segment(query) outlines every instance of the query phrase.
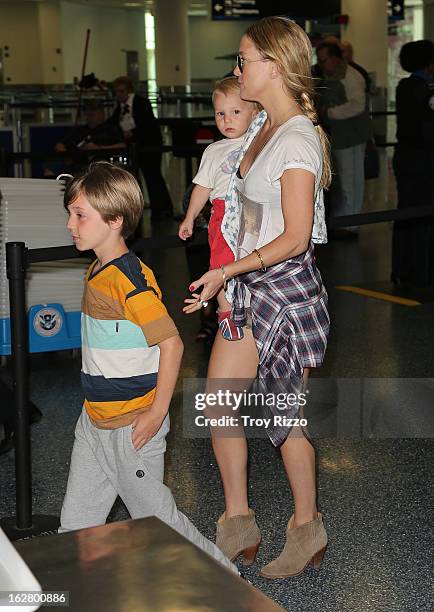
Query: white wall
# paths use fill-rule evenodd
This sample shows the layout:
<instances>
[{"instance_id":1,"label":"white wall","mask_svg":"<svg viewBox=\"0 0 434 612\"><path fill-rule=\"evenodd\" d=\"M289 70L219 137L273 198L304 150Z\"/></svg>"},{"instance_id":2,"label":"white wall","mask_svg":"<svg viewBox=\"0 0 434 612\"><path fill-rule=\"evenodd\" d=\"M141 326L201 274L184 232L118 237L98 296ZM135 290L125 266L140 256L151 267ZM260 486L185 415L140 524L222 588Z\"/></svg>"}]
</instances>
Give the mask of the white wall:
<instances>
[{"instance_id":1,"label":"white wall","mask_svg":"<svg viewBox=\"0 0 434 612\"><path fill-rule=\"evenodd\" d=\"M347 26L343 26L341 32L342 40L348 40L352 43L354 50L354 60L370 72L376 72L376 86L387 86L387 54L388 50L387 29L387 0L342 0L341 13L349 15L349 22Z\"/></svg>"},{"instance_id":2,"label":"white wall","mask_svg":"<svg viewBox=\"0 0 434 612\"><path fill-rule=\"evenodd\" d=\"M424 10L424 33L423 38L434 40L434 0L423 0Z\"/></svg>"},{"instance_id":3,"label":"white wall","mask_svg":"<svg viewBox=\"0 0 434 612\"><path fill-rule=\"evenodd\" d=\"M40 45L40 61L42 80L43 84L54 84L63 83L64 79L63 68L62 38L59 5L58 0L51 0L38 4L38 25ZM56 52L60 49L60 53Z\"/></svg>"},{"instance_id":4,"label":"white wall","mask_svg":"<svg viewBox=\"0 0 434 612\"><path fill-rule=\"evenodd\" d=\"M38 26L38 3L20 3L19 9L15 1L0 3L0 43L3 49L4 71L4 83L13 85L42 82L42 75L40 57L40 44ZM9 51L4 50L5 45L9 47ZM9 53L9 57L5 57L5 53Z\"/></svg>"},{"instance_id":5,"label":"white wall","mask_svg":"<svg viewBox=\"0 0 434 612\"><path fill-rule=\"evenodd\" d=\"M188 8L188 0L154 0L154 15L156 54L156 78L159 86L182 86L190 83L190 60L188 31L189 27L187 14Z\"/></svg>"},{"instance_id":6,"label":"white wall","mask_svg":"<svg viewBox=\"0 0 434 612\"><path fill-rule=\"evenodd\" d=\"M99 6L87 6L61 1L61 13L64 65L64 78L67 83L72 82L74 76L80 77L82 66L87 27L91 30L85 74L93 72L100 79L111 81L118 76L126 74L126 55L121 49L139 52L140 80L146 79L146 64L144 22L144 11L140 9L110 8Z\"/></svg>"},{"instance_id":7,"label":"white wall","mask_svg":"<svg viewBox=\"0 0 434 612\"><path fill-rule=\"evenodd\" d=\"M93 72L101 79L110 80L126 72L126 59L122 49L139 51L140 79L146 79L146 63L143 10L76 4L67 0L52 0L43 3L31 2L16 2L11 0L0 2L0 44L10 46L9 57L4 57L5 84L72 82L74 76L80 76L83 57L86 29L91 28L91 34L86 73ZM387 37L386 0L342 0L342 12L350 15L349 25L342 28L342 37L354 43L355 59L368 69L377 73L377 85L387 85ZM236 53L242 35L251 22L245 21L213 21L208 17L190 17L188 38L190 50L191 78L212 80L220 77L234 68L231 61L215 60L214 56ZM62 54L56 54L55 48L62 48ZM432 8L431 0L427 4Z\"/></svg>"},{"instance_id":8,"label":"white wall","mask_svg":"<svg viewBox=\"0 0 434 612\"><path fill-rule=\"evenodd\" d=\"M208 17L189 17L189 24L191 79L218 79L233 69L233 62L225 60L214 60L214 57L238 52L240 39L251 22L247 21L213 21Z\"/></svg>"}]
</instances>

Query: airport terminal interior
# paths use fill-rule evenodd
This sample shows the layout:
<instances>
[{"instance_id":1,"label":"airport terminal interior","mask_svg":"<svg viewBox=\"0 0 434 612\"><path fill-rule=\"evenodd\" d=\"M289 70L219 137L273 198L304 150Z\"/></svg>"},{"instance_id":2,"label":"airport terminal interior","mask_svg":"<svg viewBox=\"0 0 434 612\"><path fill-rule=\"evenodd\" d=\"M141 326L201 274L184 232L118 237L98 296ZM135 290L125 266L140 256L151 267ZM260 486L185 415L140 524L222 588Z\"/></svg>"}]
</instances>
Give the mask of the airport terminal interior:
<instances>
[{"instance_id":1,"label":"airport terminal interior","mask_svg":"<svg viewBox=\"0 0 434 612\"><path fill-rule=\"evenodd\" d=\"M426 247L425 278L396 279L392 271L394 216L399 198L392 160L396 143L396 86L407 74L398 63L402 45L434 36L434 3L430 0L332 0L275 2L274 14L286 14L306 29L314 48L328 37L352 43L355 61L366 69L370 79L369 104L372 131L366 155L363 207L348 231L328 209L329 241L315 248L315 257L328 293L331 327L324 364L312 372L308 386L312 400L306 409L316 450L318 505L328 533L328 547L319 570L309 566L300 576L272 580L259 576L259 570L277 556L285 544L285 530L294 506L280 454L264 436L249 438L249 499L262 533L262 541L252 566L237 565L248 583L278 605L274 608L238 598L228 604L223 592L212 603L175 595L189 585L166 579L168 599L144 591L142 607L128 607L128 600L106 610L285 610L297 612L420 612L432 609L432 458L434 378L433 341L434 319L434 237ZM112 84L118 76L129 76L137 92L150 100L165 145L161 166L173 208L159 211L143 172L139 171L131 149L105 151L107 159L137 173L144 194L145 210L137 236L139 256L154 272L166 305L186 347L170 412L171 425L165 460L165 479L178 505L205 537L215 542L216 522L224 510L224 495L208 431L190 430L194 407L187 401L186 381L205 378L215 329L204 334L198 312L188 316L181 311L196 271L208 269L206 247L189 247L175 238L185 211L186 193L205 147L217 138L211 96L214 81L233 71L241 35L256 18L268 15L274 2L220 2L197 0L162 0L129 2L118 0L0 0L0 298L1 416L11 413L13 377L5 254L5 242L24 240L29 248L72 245L62 224L61 187L53 178L95 152L79 146L70 156L55 145L97 108L108 118L116 105ZM30 345L28 386L30 399L37 412L31 427L32 512L37 515L59 515L66 488L76 421L82 411L80 341L73 337L58 341L49 331L41 338L34 331L38 308L29 315ZM79 288L87 260L30 264L27 283L28 307L56 303L64 306L65 327L74 327L81 297ZM16 515L16 468L13 433L0 417L0 521ZM130 518L119 497L109 517L110 524ZM70 584L71 609L100 610L97 596L89 607L73 608L74 584ZM432 200L426 202L425 224L432 228ZM40 229L34 199L48 224L45 232ZM195 234L205 242L205 221ZM60 203L56 213L45 202ZM62 536L42 535L29 541Z\"/></svg>"}]
</instances>

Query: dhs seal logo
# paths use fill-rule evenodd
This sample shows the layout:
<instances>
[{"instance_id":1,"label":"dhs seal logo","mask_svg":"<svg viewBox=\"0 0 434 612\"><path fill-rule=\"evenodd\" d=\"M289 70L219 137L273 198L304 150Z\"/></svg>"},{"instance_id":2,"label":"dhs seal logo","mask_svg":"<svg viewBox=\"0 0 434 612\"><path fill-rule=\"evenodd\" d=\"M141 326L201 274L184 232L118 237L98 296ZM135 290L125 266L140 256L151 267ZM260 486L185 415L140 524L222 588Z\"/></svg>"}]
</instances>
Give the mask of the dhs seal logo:
<instances>
[{"instance_id":1,"label":"dhs seal logo","mask_svg":"<svg viewBox=\"0 0 434 612\"><path fill-rule=\"evenodd\" d=\"M61 329L63 324L63 319L61 314L56 308L43 308L36 313L33 320L33 328L38 335L45 337L55 336Z\"/></svg>"}]
</instances>

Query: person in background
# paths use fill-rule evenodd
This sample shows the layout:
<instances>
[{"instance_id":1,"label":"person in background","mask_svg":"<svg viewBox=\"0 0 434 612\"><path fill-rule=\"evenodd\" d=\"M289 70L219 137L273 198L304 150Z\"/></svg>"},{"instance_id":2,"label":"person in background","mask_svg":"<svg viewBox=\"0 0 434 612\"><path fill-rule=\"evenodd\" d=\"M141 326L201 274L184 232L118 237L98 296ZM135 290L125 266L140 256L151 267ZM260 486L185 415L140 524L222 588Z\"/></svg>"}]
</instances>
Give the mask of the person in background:
<instances>
[{"instance_id":1,"label":"person in background","mask_svg":"<svg viewBox=\"0 0 434 612\"><path fill-rule=\"evenodd\" d=\"M135 93L132 80L125 76L120 76L113 83L114 89L117 101L117 106L109 120L121 128L126 142L136 144L138 151L138 164L145 180L150 200L151 212L151 219L155 221L160 219L164 216L173 216L173 206L167 186L161 172L162 153L141 153L139 148L149 146L162 146L162 137L160 127L154 116L150 100Z\"/></svg>"},{"instance_id":2,"label":"person in background","mask_svg":"<svg viewBox=\"0 0 434 612\"><path fill-rule=\"evenodd\" d=\"M324 75L322 69L318 61L312 66L311 74L314 79L322 79ZM319 44L326 43L336 44L336 45L340 46L340 40L336 36L330 35L325 37L321 40ZM314 81L314 87L316 84Z\"/></svg>"},{"instance_id":3,"label":"person in background","mask_svg":"<svg viewBox=\"0 0 434 612\"><path fill-rule=\"evenodd\" d=\"M94 72L84 75L82 79L78 82L78 77L74 77L73 82L74 87L83 91L91 92L89 91L100 92L109 91L106 81L100 80L96 77Z\"/></svg>"},{"instance_id":4,"label":"person in background","mask_svg":"<svg viewBox=\"0 0 434 612\"><path fill-rule=\"evenodd\" d=\"M354 52L352 44L348 41L341 41L336 37L331 35L325 37L320 44L326 43L327 44L335 44L339 46L342 52L342 56L346 63L358 71L362 75L365 80L366 86L366 92L371 92L372 82L367 70L353 60ZM312 76L315 78L323 78L324 74L318 63L316 63L312 68Z\"/></svg>"},{"instance_id":5,"label":"person in background","mask_svg":"<svg viewBox=\"0 0 434 612\"><path fill-rule=\"evenodd\" d=\"M317 59L323 74L323 78L318 89L320 100L320 113L321 121L329 133L331 145L333 164L336 175L330 196L331 204L331 216L351 215L360 213L364 197L364 160L366 143L372 133L368 107L365 81L359 72L352 67L344 60L339 44L323 42L317 48ZM351 227L346 230L352 236L357 237L358 227Z\"/></svg>"},{"instance_id":6,"label":"person in background","mask_svg":"<svg viewBox=\"0 0 434 612\"><path fill-rule=\"evenodd\" d=\"M79 151L97 151L103 149L121 149L126 147L120 127L106 120L104 107L102 101L95 99L88 99L84 104L84 114L86 123L77 125L70 129L62 139L54 145L54 150L60 153L71 152L71 156L63 156L59 161L51 162L43 168L43 174L45 178L52 178L65 171L76 172L91 161L98 159L98 155L80 155Z\"/></svg>"},{"instance_id":7,"label":"person in background","mask_svg":"<svg viewBox=\"0 0 434 612\"><path fill-rule=\"evenodd\" d=\"M340 45L342 52L343 58L347 63L350 66L359 72L363 77L365 81L366 87L366 92L369 93L372 87L372 82L370 77L366 69L359 64L354 61L354 52L352 44L348 41L343 41Z\"/></svg>"},{"instance_id":8,"label":"person in background","mask_svg":"<svg viewBox=\"0 0 434 612\"><path fill-rule=\"evenodd\" d=\"M84 106L84 111L86 122L84 125L77 125L60 141L55 146L55 150L59 152L82 150L92 150L116 148L125 148L125 144L122 132L113 122L106 120L105 115L104 107L101 101L97 100L88 100Z\"/></svg>"},{"instance_id":9,"label":"person in background","mask_svg":"<svg viewBox=\"0 0 434 612\"><path fill-rule=\"evenodd\" d=\"M398 190L398 209L404 208L434 205L434 43L428 39L407 43L402 47L399 58L401 67L411 75L399 81L396 92L397 130L397 143L394 154L393 165ZM426 286L434 283L434 224L433 217L395 222L393 237L392 266L392 280L397 284L415 286Z\"/></svg>"}]
</instances>

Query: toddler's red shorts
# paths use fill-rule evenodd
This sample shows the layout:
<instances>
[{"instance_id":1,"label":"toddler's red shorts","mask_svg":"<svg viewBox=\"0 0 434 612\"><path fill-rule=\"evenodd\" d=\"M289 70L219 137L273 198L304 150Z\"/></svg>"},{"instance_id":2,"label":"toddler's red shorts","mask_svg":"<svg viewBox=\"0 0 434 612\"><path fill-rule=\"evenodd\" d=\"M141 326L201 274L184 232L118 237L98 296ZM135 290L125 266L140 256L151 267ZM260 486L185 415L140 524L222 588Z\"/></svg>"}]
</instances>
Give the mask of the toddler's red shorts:
<instances>
[{"instance_id":1,"label":"toddler's red shorts","mask_svg":"<svg viewBox=\"0 0 434 612\"><path fill-rule=\"evenodd\" d=\"M221 230L221 224L224 216L225 208L225 203L223 199L214 199L212 202L212 211L208 227L208 237L211 254L210 261L210 269L214 269L234 261L234 255L223 236Z\"/></svg>"}]
</instances>

